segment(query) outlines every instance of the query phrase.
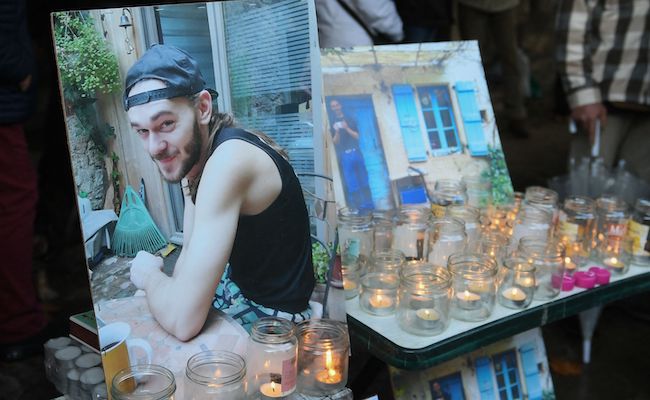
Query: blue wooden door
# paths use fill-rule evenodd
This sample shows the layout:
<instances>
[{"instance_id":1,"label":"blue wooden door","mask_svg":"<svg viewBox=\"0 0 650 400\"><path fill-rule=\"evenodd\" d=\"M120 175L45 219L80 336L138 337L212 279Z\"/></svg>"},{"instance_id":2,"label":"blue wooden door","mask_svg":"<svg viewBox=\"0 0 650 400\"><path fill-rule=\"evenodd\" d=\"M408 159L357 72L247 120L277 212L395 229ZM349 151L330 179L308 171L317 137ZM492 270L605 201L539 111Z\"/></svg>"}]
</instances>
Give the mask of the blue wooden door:
<instances>
[{"instance_id":1,"label":"blue wooden door","mask_svg":"<svg viewBox=\"0 0 650 400\"><path fill-rule=\"evenodd\" d=\"M536 354L535 350L536 348L534 342L530 342L521 346L519 350L521 358L528 396L528 400L542 400L542 391Z\"/></svg>"},{"instance_id":2,"label":"blue wooden door","mask_svg":"<svg viewBox=\"0 0 650 400\"><path fill-rule=\"evenodd\" d=\"M332 99L338 100L345 114L355 118L359 133L359 145L367 171L369 188L368 199L364 199L360 208L391 209L394 203L391 192L388 170L386 164L385 157L379 132L373 103L370 95L362 95L358 96L334 96L325 98L329 106ZM348 193L345 172L341 169L346 195L346 203L351 206L350 202L351 198ZM334 120L328 105L328 121Z\"/></svg>"}]
</instances>

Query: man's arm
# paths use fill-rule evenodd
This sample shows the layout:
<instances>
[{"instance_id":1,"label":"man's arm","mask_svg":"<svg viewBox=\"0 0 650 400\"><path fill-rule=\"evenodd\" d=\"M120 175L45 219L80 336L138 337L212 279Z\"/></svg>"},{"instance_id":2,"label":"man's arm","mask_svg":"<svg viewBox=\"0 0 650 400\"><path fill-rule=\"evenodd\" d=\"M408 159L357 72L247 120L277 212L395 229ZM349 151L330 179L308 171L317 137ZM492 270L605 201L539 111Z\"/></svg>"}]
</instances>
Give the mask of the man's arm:
<instances>
[{"instance_id":1,"label":"man's arm","mask_svg":"<svg viewBox=\"0 0 650 400\"><path fill-rule=\"evenodd\" d=\"M595 45L593 35L594 30L593 25L596 12L596 2L592 0L562 0L559 6L556 24L557 35L556 56L559 73L572 111L571 118L578 122L588 133L592 140L597 119L604 127L607 113L603 104L599 83L593 75L594 69L592 55L592 51Z\"/></svg>"},{"instance_id":2,"label":"man's arm","mask_svg":"<svg viewBox=\"0 0 650 400\"><path fill-rule=\"evenodd\" d=\"M217 148L206 164L197 196L194 214L194 225L191 231L191 240L185 241L182 255L177 262L173 276L169 277L157 269L149 269L143 273L143 284L152 313L163 328L181 340L189 340L199 333L204 324L211 306L216 288L232 249L241 208L254 177L254 168L247 158L242 156L242 144L237 141L228 141Z\"/></svg>"}]
</instances>

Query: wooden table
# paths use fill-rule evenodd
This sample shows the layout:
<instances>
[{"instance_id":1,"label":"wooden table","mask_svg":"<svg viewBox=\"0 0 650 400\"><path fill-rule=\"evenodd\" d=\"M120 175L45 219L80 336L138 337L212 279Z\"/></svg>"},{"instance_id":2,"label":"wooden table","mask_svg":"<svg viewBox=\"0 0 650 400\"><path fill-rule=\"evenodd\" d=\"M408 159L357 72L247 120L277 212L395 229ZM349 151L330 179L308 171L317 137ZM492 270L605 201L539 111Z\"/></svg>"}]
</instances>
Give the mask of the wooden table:
<instances>
[{"instance_id":1,"label":"wooden table","mask_svg":"<svg viewBox=\"0 0 650 400\"><path fill-rule=\"evenodd\" d=\"M610 284L586 290L577 288L570 292L562 292L554 301L534 301L529 308L519 311L505 308L497 303L491 317L485 321L471 323L452 319L449 326L442 334L431 337L423 337L410 334L400 329L394 316L381 317L371 316L360 309L357 297L347 301L348 323L351 339L374 356L395 367L410 370L424 369L512 335L537 327L622 298L646 291L650 289L650 268L632 265L628 273L621 277L612 277Z\"/></svg>"}]
</instances>

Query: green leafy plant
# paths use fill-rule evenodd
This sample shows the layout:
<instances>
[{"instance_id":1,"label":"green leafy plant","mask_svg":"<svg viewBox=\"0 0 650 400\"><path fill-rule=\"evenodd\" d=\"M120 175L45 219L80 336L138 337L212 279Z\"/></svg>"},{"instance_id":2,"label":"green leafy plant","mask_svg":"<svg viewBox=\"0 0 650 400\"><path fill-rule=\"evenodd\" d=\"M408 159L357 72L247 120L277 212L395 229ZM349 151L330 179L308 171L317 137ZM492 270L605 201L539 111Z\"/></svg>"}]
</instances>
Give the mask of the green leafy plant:
<instances>
[{"instance_id":1,"label":"green leafy plant","mask_svg":"<svg viewBox=\"0 0 650 400\"><path fill-rule=\"evenodd\" d=\"M506 163L504 154L501 148L497 148L490 146L488 148L488 157L490 165L490 169L483 171L483 177L490 180L492 187L492 198L493 204L498 205L505 204L511 201L513 194L513 189Z\"/></svg>"},{"instance_id":2,"label":"green leafy plant","mask_svg":"<svg viewBox=\"0 0 650 400\"><path fill-rule=\"evenodd\" d=\"M330 259L330 254L333 248L332 244L327 245L330 248L326 248L319 242L312 242L312 258L314 270L314 275L317 283L323 283L323 284L327 282L327 275Z\"/></svg>"},{"instance_id":3,"label":"green leafy plant","mask_svg":"<svg viewBox=\"0 0 650 400\"><path fill-rule=\"evenodd\" d=\"M54 28L55 46L66 105L68 112L74 112L78 118L84 133L89 134L95 143L102 152L106 152L108 139L114 136L114 128L105 123L97 122L97 112L93 105L98 94L110 94L118 91L121 87L117 58L109 49L104 39L99 32L95 29L93 21L87 12L81 11L70 11L54 13Z\"/></svg>"},{"instance_id":4,"label":"green leafy plant","mask_svg":"<svg viewBox=\"0 0 650 400\"><path fill-rule=\"evenodd\" d=\"M97 92L105 94L117 91L120 87L120 81L117 58L108 48L106 43L94 26L92 18L85 12L79 11L54 13L54 25L57 59L61 73L62 84L70 96L87 97L94 97Z\"/></svg>"}]
</instances>

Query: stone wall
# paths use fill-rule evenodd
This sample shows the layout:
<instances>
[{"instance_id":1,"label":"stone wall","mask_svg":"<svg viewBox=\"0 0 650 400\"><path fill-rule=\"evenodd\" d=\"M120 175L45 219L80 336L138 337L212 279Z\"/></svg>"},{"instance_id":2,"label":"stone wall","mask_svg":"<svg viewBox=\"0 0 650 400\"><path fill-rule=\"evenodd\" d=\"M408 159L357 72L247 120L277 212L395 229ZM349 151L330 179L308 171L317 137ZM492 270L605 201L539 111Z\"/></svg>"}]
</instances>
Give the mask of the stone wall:
<instances>
[{"instance_id":1,"label":"stone wall","mask_svg":"<svg viewBox=\"0 0 650 400\"><path fill-rule=\"evenodd\" d=\"M88 134L83 131L77 117L73 115L67 117L66 121L68 129L68 137L75 183L79 193L85 192L92 205L94 210L103 209L105 197L105 193L109 183L103 154Z\"/></svg>"}]
</instances>

